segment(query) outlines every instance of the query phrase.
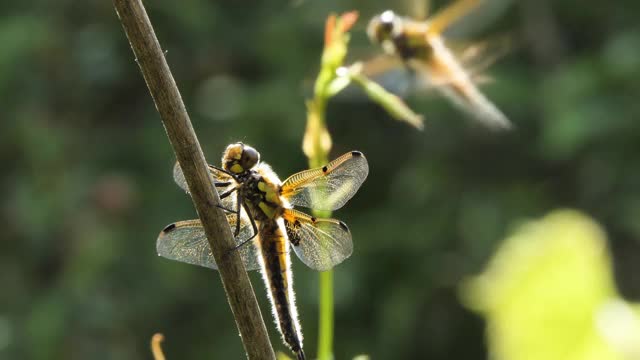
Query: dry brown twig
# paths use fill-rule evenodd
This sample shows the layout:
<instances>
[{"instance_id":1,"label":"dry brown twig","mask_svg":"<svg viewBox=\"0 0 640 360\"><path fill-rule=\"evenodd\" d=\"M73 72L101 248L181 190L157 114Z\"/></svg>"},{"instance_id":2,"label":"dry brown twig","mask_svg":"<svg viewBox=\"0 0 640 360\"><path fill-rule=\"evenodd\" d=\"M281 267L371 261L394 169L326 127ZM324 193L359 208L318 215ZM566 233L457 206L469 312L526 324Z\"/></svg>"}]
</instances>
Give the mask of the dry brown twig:
<instances>
[{"instance_id":1,"label":"dry brown twig","mask_svg":"<svg viewBox=\"0 0 640 360\"><path fill-rule=\"evenodd\" d=\"M171 144L185 176L194 204L201 220L219 270L220 276L246 352L249 359L275 359L275 354L269 340L264 322L249 279L238 252L228 252L236 245L224 212L216 206L221 203L207 168L205 159L180 94L141 0L114 0L114 5L160 116Z\"/></svg>"}]
</instances>

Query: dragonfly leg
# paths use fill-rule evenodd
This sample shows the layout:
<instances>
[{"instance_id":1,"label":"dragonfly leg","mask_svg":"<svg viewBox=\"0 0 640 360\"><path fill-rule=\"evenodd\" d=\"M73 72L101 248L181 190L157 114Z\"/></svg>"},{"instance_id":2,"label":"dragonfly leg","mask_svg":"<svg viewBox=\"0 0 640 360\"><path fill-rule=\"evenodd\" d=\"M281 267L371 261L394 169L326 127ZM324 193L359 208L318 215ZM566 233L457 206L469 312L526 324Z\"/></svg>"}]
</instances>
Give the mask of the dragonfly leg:
<instances>
[{"instance_id":1,"label":"dragonfly leg","mask_svg":"<svg viewBox=\"0 0 640 360\"><path fill-rule=\"evenodd\" d=\"M219 196L221 200L228 197L230 195L237 190L237 188L233 188L223 193ZM237 210L233 210L225 207L221 205L215 205L219 208L233 214L239 215L239 209Z\"/></svg>"},{"instance_id":2,"label":"dragonfly leg","mask_svg":"<svg viewBox=\"0 0 640 360\"><path fill-rule=\"evenodd\" d=\"M236 214L239 212L236 210L230 209L225 207L221 205L217 205L215 206L225 211L231 213Z\"/></svg>"},{"instance_id":3,"label":"dragonfly leg","mask_svg":"<svg viewBox=\"0 0 640 360\"><path fill-rule=\"evenodd\" d=\"M237 217L236 226L234 234L234 238L238 236L240 231L241 217L241 212L242 208L241 206L243 202L242 201L242 196L238 195L237 198L237 205L236 203L237 213L236 212Z\"/></svg>"},{"instance_id":4,"label":"dragonfly leg","mask_svg":"<svg viewBox=\"0 0 640 360\"><path fill-rule=\"evenodd\" d=\"M250 240L251 240L256 237L258 233L258 229L254 219L250 214L249 210L246 205L243 204L243 207L249 216L248 215L251 224L252 226L253 233L251 237L248 239L244 241L238 246L241 246L248 242Z\"/></svg>"},{"instance_id":5,"label":"dragonfly leg","mask_svg":"<svg viewBox=\"0 0 640 360\"><path fill-rule=\"evenodd\" d=\"M217 187L225 187L231 185L231 182L227 181L228 182L214 182L214 186Z\"/></svg>"},{"instance_id":6,"label":"dragonfly leg","mask_svg":"<svg viewBox=\"0 0 640 360\"><path fill-rule=\"evenodd\" d=\"M248 243L255 238L258 234L258 230L255 221L252 216L249 216L249 219L252 226L253 232L252 236L238 244L233 248L228 252L236 251L240 248ZM250 214L245 204L244 208L247 213Z\"/></svg>"},{"instance_id":7,"label":"dragonfly leg","mask_svg":"<svg viewBox=\"0 0 640 360\"><path fill-rule=\"evenodd\" d=\"M238 188L236 187L234 188L229 190L219 195L220 199L223 199L227 197L237 190Z\"/></svg>"},{"instance_id":8,"label":"dragonfly leg","mask_svg":"<svg viewBox=\"0 0 640 360\"><path fill-rule=\"evenodd\" d=\"M257 236L257 232L255 232L251 237L243 241L239 244L238 244L233 248L228 252L236 251L248 243L252 240Z\"/></svg>"}]
</instances>

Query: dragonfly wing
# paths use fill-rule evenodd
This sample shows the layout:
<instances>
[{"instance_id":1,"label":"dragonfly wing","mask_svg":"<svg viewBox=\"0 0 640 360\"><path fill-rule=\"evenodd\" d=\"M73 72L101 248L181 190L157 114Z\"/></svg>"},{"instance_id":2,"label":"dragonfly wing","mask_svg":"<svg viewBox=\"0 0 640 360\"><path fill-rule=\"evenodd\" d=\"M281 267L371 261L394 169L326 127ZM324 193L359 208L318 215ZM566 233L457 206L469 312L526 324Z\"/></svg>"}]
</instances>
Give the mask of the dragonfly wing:
<instances>
[{"instance_id":1,"label":"dragonfly wing","mask_svg":"<svg viewBox=\"0 0 640 360\"><path fill-rule=\"evenodd\" d=\"M434 88L456 106L487 127L493 130L507 130L512 127L511 123L505 115L488 99L484 95L474 83L471 76L442 42L433 40L432 44L434 52L433 58L430 62L416 61L409 62L409 66L422 76L424 81L432 84Z\"/></svg>"},{"instance_id":2,"label":"dragonfly wing","mask_svg":"<svg viewBox=\"0 0 640 360\"><path fill-rule=\"evenodd\" d=\"M369 170L367 161L364 155L358 151L353 151L343 155L321 168L306 170L293 175L284 181L281 188L281 195L293 205L322 210L335 210L340 208L355 194L366 178Z\"/></svg>"},{"instance_id":3,"label":"dragonfly wing","mask_svg":"<svg viewBox=\"0 0 640 360\"><path fill-rule=\"evenodd\" d=\"M414 20L422 21L426 20L430 12L431 5L431 0L404 0L402 4L403 9L406 14L411 16Z\"/></svg>"},{"instance_id":4,"label":"dragonfly wing","mask_svg":"<svg viewBox=\"0 0 640 360\"><path fill-rule=\"evenodd\" d=\"M443 31L443 35L450 38L468 38L479 33L490 25L495 24L498 19L504 16L511 6L518 3L514 0L481 0L477 5L468 12L468 14L461 19L455 21Z\"/></svg>"},{"instance_id":5,"label":"dragonfly wing","mask_svg":"<svg viewBox=\"0 0 640 360\"><path fill-rule=\"evenodd\" d=\"M447 44L454 54L456 54L461 64L471 75L474 79L492 65L499 59L503 57L514 49L514 41L510 35L500 35L484 40L469 44L469 43L458 42L452 45L450 41Z\"/></svg>"},{"instance_id":6,"label":"dragonfly wing","mask_svg":"<svg viewBox=\"0 0 640 360\"><path fill-rule=\"evenodd\" d=\"M237 186L237 184L233 178L217 170L210 165L208 165L215 183L229 184L225 186L216 186L217 190L220 195L231 190ZM174 180L179 187L189 194L188 186L182 170L178 162L176 162L173 169L173 174ZM237 206L237 196L233 194L220 200L225 208L235 210Z\"/></svg>"},{"instance_id":7,"label":"dragonfly wing","mask_svg":"<svg viewBox=\"0 0 640 360\"><path fill-rule=\"evenodd\" d=\"M349 257L353 251L353 246L351 234L346 224L338 220L332 219L318 219L298 211L290 209L286 209L284 214L285 226L289 240L295 252L302 262L311 268L316 270L323 271L329 270Z\"/></svg>"},{"instance_id":8,"label":"dragonfly wing","mask_svg":"<svg viewBox=\"0 0 640 360\"><path fill-rule=\"evenodd\" d=\"M463 17L469 14L471 10L478 6L481 0L457 0L457 1L436 13L428 19L429 26L428 31L431 34L440 34L451 25Z\"/></svg>"},{"instance_id":9,"label":"dragonfly wing","mask_svg":"<svg viewBox=\"0 0 640 360\"><path fill-rule=\"evenodd\" d=\"M362 74L373 80L387 90L402 97L408 96L414 89L412 89L414 76L407 69L400 57L383 54L371 58L364 63L362 69ZM367 97L362 96L363 99Z\"/></svg>"},{"instance_id":10,"label":"dragonfly wing","mask_svg":"<svg viewBox=\"0 0 640 360\"><path fill-rule=\"evenodd\" d=\"M450 100L453 104L487 127L493 130L507 130L511 128L512 124L504 114L472 84L470 89L465 89L464 92L454 86L449 85L437 87L438 91Z\"/></svg>"},{"instance_id":11,"label":"dragonfly wing","mask_svg":"<svg viewBox=\"0 0 640 360\"><path fill-rule=\"evenodd\" d=\"M217 265L214 258L209 244L200 220L187 220L177 222L169 225L162 230L157 240L157 251L159 255L168 259L210 268L217 269ZM245 265L246 270L256 270L260 268L258 257L258 250L255 243L257 237L248 244L244 245L238 249ZM236 238L236 243L239 244L250 238L253 234L253 229L248 218L243 214L241 221L240 233ZM228 214L227 219L233 229L236 223L236 214Z\"/></svg>"}]
</instances>

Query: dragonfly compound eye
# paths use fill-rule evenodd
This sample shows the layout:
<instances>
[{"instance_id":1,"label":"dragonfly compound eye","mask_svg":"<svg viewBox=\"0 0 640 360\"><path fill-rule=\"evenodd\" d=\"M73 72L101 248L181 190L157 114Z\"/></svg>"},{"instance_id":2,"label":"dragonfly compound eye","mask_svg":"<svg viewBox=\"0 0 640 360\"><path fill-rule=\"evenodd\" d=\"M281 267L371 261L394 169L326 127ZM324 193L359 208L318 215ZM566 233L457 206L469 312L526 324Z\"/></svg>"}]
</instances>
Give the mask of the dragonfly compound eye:
<instances>
[{"instance_id":1,"label":"dragonfly compound eye","mask_svg":"<svg viewBox=\"0 0 640 360\"><path fill-rule=\"evenodd\" d=\"M370 22L367 29L367 33L371 41L377 43L382 43L383 41L391 39L393 34L398 31L399 24L397 15L391 10L387 10L378 16L374 17Z\"/></svg>"},{"instance_id":2,"label":"dragonfly compound eye","mask_svg":"<svg viewBox=\"0 0 640 360\"><path fill-rule=\"evenodd\" d=\"M258 163L260 159L260 155L257 150L250 146L244 144L244 147L240 161L240 165L245 169L250 169L254 167Z\"/></svg>"}]
</instances>

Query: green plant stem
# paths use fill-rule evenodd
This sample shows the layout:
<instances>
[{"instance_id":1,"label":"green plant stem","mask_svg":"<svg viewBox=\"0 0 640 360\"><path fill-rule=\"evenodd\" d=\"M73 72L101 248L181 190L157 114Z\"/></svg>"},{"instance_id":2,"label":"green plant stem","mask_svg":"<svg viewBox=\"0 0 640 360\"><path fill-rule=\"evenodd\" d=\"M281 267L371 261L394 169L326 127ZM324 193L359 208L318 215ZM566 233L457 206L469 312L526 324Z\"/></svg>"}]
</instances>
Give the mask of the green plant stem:
<instances>
[{"instance_id":1,"label":"green plant stem","mask_svg":"<svg viewBox=\"0 0 640 360\"><path fill-rule=\"evenodd\" d=\"M314 100L308 103L308 127L303 147L307 149L306 153L309 157L309 168L317 168L323 166L328 162L328 155L331 144L330 136L326 128L326 124L324 116L326 100L321 97L316 97ZM333 329L334 325L333 298L333 270L319 273L319 324L318 347L318 360L333 360ZM326 211L313 211L314 216L319 217L330 217L331 213Z\"/></svg>"},{"instance_id":2,"label":"green plant stem","mask_svg":"<svg viewBox=\"0 0 640 360\"><path fill-rule=\"evenodd\" d=\"M319 322L318 345L318 360L333 360L333 331L334 327L333 288L333 270L328 270L319 274ZM309 160L310 168L317 168L322 166L328 162L328 149L322 146L322 132L328 134L324 117L324 107L322 105L314 107L316 110L315 115L317 118L319 128L324 131L318 131L317 138L314 142L316 144L314 154ZM332 213L324 211L323 212L315 211L312 213L318 217L330 217Z\"/></svg>"},{"instance_id":3,"label":"green plant stem","mask_svg":"<svg viewBox=\"0 0 640 360\"><path fill-rule=\"evenodd\" d=\"M328 270L330 271L321 272L319 277L320 281L319 323L318 354L318 360L329 360L333 359L333 355L332 351L333 347L334 310L333 285L333 270Z\"/></svg>"},{"instance_id":4,"label":"green plant stem","mask_svg":"<svg viewBox=\"0 0 640 360\"><path fill-rule=\"evenodd\" d=\"M336 69L342 65L346 52L348 37L344 32L347 28L336 25L328 20L326 31L330 31L332 36L325 38L325 45L321 61L321 68L315 83L313 99L307 102L307 126L303 141L303 151L308 158L310 168L318 168L328 163L328 158L332 143L330 134L327 128L325 119L327 103L332 95L330 89L331 84L337 78ZM333 270L319 273L319 313L318 360L333 360L334 305L333 300ZM316 217L330 217L332 212L326 211L312 211ZM338 23L342 22L342 18L335 19L335 15L331 15L329 20L333 19ZM356 17L355 13L344 14L352 18L352 23ZM329 24L334 24L335 28L330 27Z\"/></svg>"}]
</instances>

